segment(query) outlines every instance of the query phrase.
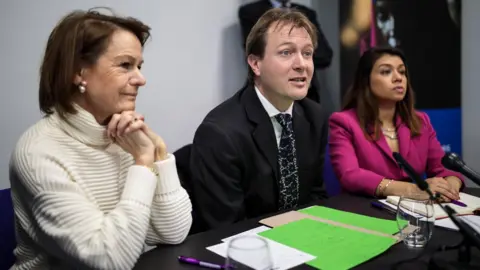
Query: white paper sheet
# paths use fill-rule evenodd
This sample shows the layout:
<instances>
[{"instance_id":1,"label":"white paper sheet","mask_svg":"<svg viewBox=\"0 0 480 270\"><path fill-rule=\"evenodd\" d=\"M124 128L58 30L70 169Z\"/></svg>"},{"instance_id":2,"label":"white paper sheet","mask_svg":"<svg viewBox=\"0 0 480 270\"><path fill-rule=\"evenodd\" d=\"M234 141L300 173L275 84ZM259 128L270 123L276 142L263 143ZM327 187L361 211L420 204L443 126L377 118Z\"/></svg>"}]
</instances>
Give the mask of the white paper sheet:
<instances>
[{"instance_id":1,"label":"white paper sheet","mask_svg":"<svg viewBox=\"0 0 480 270\"><path fill-rule=\"evenodd\" d=\"M480 232L480 216L469 215L465 216L458 217L467 223L474 229L478 232ZM453 222L450 218L443 218L445 219L436 220L434 225L458 231L458 228Z\"/></svg>"},{"instance_id":2,"label":"white paper sheet","mask_svg":"<svg viewBox=\"0 0 480 270\"><path fill-rule=\"evenodd\" d=\"M270 252L274 267L274 269L279 270L289 269L294 267L305 263L316 258L316 257L306 253L271 240L264 238L268 243ZM225 258L226 258L227 251L229 242L233 238L245 235L257 235L255 234L271 229L265 226L261 226L251 230L243 232L239 234L229 237L222 239L222 243L208 247L207 246L207 250L215 253ZM247 260L239 262L242 263L254 269L259 269L258 266L254 265Z\"/></svg>"},{"instance_id":3,"label":"white paper sheet","mask_svg":"<svg viewBox=\"0 0 480 270\"><path fill-rule=\"evenodd\" d=\"M255 228L238 234L222 239L222 242L225 242L230 240L236 237L247 235L256 235L264 231L270 230L272 228L265 226L260 226Z\"/></svg>"},{"instance_id":4,"label":"white paper sheet","mask_svg":"<svg viewBox=\"0 0 480 270\"><path fill-rule=\"evenodd\" d=\"M398 206L393 204L389 202L388 203L386 199L383 199L378 201L385 205L391 209L394 209L392 210L397 211ZM414 217L423 217L423 216L412 211L407 210L409 209L404 209L405 212L410 215Z\"/></svg>"}]
</instances>

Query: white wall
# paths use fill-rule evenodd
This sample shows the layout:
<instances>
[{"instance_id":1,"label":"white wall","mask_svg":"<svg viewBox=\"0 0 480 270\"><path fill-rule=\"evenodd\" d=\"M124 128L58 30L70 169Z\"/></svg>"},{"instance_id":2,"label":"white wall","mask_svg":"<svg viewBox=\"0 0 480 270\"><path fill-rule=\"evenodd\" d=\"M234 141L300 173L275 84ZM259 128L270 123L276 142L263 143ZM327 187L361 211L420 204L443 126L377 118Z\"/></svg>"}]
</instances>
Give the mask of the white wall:
<instances>
[{"instance_id":1,"label":"white wall","mask_svg":"<svg viewBox=\"0 0 480 270\"><path fill-rule=\"evenodd\" d=\"M2 138L0 142L0 189L9 187L8 172L8 165L10 154L19 136L31 125L38 121L41 116L38 106L38 71L46 41L50 32L59 19L68 12L74 9L86 9L96 6L108 6L113 8L117 13L137 17L152 27L152 39L145 48L145 57L144 73L147 79L147 85L141 89L138 101L138 111L146 115L147 121L165 140L172 151L191 141L196 128L208 111L235 92L243 84L246 74L243 58L237 12L239 5L252 1L238 0L146 0L141 1L121 0L87 0L77 1L45 0L41 1L19 0L3 0L0 4L0 72L1 92L0 121ZM296 1L310 6L310 0Z\"/></svg>"},{"instance_id":2,"label":"white wall","mask_svg":"<svg viewBox=\"0 0 480 270\"><path fill-rule=\"evenodd\" d=\"M480 100L480 42L480 16L478 16L480 9L480 1L476 0L462 0L462 81L462 156L467 165L480 172L480 121L479 123L480 108L479 104ZM479 187L470 181L467 185L474 187Z\"/></svg>"}]
</instances>

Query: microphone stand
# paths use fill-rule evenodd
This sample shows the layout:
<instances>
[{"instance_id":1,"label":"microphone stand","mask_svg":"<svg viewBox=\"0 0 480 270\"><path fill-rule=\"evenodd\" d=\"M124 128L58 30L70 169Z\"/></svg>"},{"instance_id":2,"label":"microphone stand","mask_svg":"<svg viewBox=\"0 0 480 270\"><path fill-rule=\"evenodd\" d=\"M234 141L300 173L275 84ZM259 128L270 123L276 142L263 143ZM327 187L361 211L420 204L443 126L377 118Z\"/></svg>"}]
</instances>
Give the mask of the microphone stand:
<instances>
[{"instance_id":1,"label":"microphone stand","mask_svg":"<svg viewBox=\"0 0 480 270\"><path fill-rule=\"evenodd\" d=\"M462 241L457 245L449 247L442 247L440 251L444 251L458 249L458 262L453 262L439 258L432 257L429 262L429 269L442 270L448 270L452 269L459 270L463 269L467 270L474 269L480 269L480 265L471 265L471 247L474 246L480 249L480 238L478 233L469 225L462 220L457 218L456 213L450 206L443 206L438 199L439 197L434 195L428 186L424 190L427 192L431 200L437 202L441 209L445 211L448 216L459 229L459 231L463 236Z\"/></svg>"},{"instance_id":2,"label":"microphone stand","mask_svg":"<svg viewBox=\"0 0 480 270\"><path fill-rule=\"evenodd\" d=\"M451 207L442 205L438 196L433 194L427 182L422 179L418 176L407 162L399 153L394 153L393 156L400 168L406 172L407 174L416 184L422 191L426 191L432 201L437 203L443 211L445 211L454 224L459 228L459 232L463 235L463 240L458 245L451 247L442 247L442 250L447 250L458 249L458 262L449 262L449 261L432 257L429 262L429 269L441 270L460 269L480 269L480 266L470 266L471 256L471 247L476 246L480 251L480 236L471 226L462 220L457 218L456 213Z\"/></svg>"}]
</instances>

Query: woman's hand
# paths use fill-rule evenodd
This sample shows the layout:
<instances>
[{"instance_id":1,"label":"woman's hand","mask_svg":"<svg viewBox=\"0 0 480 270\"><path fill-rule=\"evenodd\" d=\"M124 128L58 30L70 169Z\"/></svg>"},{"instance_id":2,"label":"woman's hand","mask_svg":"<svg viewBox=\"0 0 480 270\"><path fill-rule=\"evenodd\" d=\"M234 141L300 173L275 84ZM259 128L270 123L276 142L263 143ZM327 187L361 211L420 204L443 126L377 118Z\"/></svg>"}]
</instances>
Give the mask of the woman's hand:
<instances>
[{"instance_id":1,"label":"woman's hand","mask_svg":"<svg viewBox=\"0 0 480 270\"><path fill-rule=\"evenodd\" d=\"M155 133L146 125L144 125L143 130L145 133L151 140L155 146L155 161L164 160L167 158L167 149L166 145L161 137Z\"/></svg>"},{"instance_id":2,"label":"woman's hand","mask_svg":"<svg viewBox=\"0 0 480 270\"><path fill-rule=\"evenodd\" d=\"M133 112L124 112L122 113L113 115L107 127L107 135L119 145L123 149L134 157L136 164L140 165L149 166L153 163L155 159L154 155L155 151L155 146L150 138L143 131L145 124L143 121L141 116Z\"/></svg>"},{"instance_id":3,"label":"woman's hand","mask_svg":"<svg viewBox=\"0 0 480 270\"><path fill-rule=\"evenodd\" d=\"M434 177L435 178L430 178L426 180L433 194L439 193L440 194L440 198L445 202L449 202L452 200L459 200L460 198L459 193L459 189L458 189L452 184L445 179L444 178Z\"/></svg>"},{"instance_id":4,"label":"woman's hand","mask_svg":"<svg viewBox=\"0 0 480 270\"><path fill-rule=\"evenodd\" d=\"M165 143L163 139L147 126L144 122L144 116L133 111L127 111L117 115L117 114L113 116L111 122L112 126L110 129L110 124L107 130L107 134L117 136L130 133L134 131L138 130L136 126L129 126L133 122L128 122L128 119L133 120L140 120L144 124L139 127L149 138L152 142L155 148L154 153L154 161L163 160L167 159L167 148ZM117 127L112 121L116 118L123 115L124 121L118 121Z\"/></svg>"}]
</instances>

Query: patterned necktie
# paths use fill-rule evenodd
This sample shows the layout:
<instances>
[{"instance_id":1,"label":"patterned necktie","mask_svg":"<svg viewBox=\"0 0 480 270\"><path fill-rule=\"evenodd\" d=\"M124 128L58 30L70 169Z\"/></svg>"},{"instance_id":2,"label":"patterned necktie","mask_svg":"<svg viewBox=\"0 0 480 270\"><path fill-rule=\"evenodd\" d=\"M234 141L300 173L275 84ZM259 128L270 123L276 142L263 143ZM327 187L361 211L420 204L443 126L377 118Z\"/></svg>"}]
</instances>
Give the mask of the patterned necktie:
<instances>
[{"instance_id":1,"label":"patterned necktie","mask_svg":"<svg viewBox=\"0 0 480 270\"><path fill-rule=\"evenodd\" d=\"M278 161L280 174L279 191L279 210L288 209L297 206L299 194L299 184L297 160L296 153L295 138L293 130L293 124L291 114L279 114L274 117L282 127L282 132L278 150Z\"/></svg>"}]
</instances>

